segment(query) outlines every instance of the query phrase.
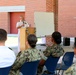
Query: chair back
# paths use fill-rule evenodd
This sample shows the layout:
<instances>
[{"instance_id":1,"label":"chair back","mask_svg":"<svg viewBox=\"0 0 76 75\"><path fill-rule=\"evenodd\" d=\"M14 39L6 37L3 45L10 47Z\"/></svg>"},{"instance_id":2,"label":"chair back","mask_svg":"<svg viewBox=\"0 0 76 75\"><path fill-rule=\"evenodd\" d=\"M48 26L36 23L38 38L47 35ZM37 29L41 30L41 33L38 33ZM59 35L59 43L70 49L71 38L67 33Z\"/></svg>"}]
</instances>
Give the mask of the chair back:
<instances>
[{"instance_id":1,"label":"chair back","mask_svg":"<svg viewBox=\"0 0 76 75\"><path fill-rule=\"evenodd\" d=\"M52 56L48 57L48 58L45 63L45 65L48 71L52 73L53 74L54 73L56 69L57 63L60 57L55 57Z\"/></svg>"},{"instance_id":2,"label":"chair back","mask_svg":"<svg viewBox=\"0 0 76 75\"><path fill-rule=\"evenodd\" d=\"M21 68L20 71L23 75L36 75L37 71L37 68L40 60L36 60L38 61L26 62L24 63Z\"/></svg>"},{"instance_id":3,"label":"chair back","mask_svg":"<svg viewBox=\"0 0 76 75\"><path fill-rule=\"evenodd\" d=\"M73 62L74 52L66 52L64 55L62 60L65 66L71 66Z\"/></svg>"},{"instance_id":4,"label":"chair back","mask_svg":"<svg viewBox=\"0 0 76 75\"><path fill-rule=\"evenodd\" d=\"M0 75L8 75L11 68L11 65L10 67L0 68Z\"/></svg>"}]
</instances>

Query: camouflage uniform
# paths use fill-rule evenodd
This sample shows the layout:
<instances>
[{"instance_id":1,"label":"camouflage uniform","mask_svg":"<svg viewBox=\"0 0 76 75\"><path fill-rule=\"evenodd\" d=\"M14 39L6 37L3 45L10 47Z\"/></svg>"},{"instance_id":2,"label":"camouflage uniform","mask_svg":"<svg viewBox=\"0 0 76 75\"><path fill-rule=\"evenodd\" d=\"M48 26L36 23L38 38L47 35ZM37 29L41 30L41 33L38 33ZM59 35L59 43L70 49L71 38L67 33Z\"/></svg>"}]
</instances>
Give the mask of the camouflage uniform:
<instances>
[{"instance_id":1,"label":"camouflage uniform","mask_svg":"<svg viewBox=\"0 0 76 75\"><path fill-rule=\"evenodd\" d=\"M70 66L72 67L70 67L65 71L64 72L65 75L76 75L76 63L75 63Z\"/></svg>"},{"instance_id":2,"label":"camouflage uniform","mask_svg":"<svg viewBox=\"0 0 76 75\"><path fill-rule=\"evenodd\" d=\"M12 69L10 71L9 75L20 75L20 67L25 63L23 62L27 62L25 61L29 62L42 59L46 60L46 57L38 50L31 48L20 52L17 56L16 60L13 66L12 65Z\"/></svg>"},{"instance_id":3,"label":"camouflage uniform","mask_svg":"<svg viewBox=\"0 0 76 75\"><path fill-rule=\"evenodd\" d=\"M51 55L55 57L59 57L63 55L64 51L62 47L59 45L55 44L52 46L48 46L44 52L43 52L46 57L47 57Z\"/></svg>"},{"instance_id":4,"label":"camouflage uniform","mask_svg":"<svg viewBox=\"0 0 76 75\"><path fill-rule=\"evenodd\" d=\"M43 52L46 57L49 57L51 55L54 57L59 57L63 55L64 54L64 50L63 49L60 45L55 44L52 46L48 46L44 52ZM43 69L43 67L44 65L39 65L38 67L38 71L37 71L39 75L42 71Z\"/></svg>"}]
</instances>

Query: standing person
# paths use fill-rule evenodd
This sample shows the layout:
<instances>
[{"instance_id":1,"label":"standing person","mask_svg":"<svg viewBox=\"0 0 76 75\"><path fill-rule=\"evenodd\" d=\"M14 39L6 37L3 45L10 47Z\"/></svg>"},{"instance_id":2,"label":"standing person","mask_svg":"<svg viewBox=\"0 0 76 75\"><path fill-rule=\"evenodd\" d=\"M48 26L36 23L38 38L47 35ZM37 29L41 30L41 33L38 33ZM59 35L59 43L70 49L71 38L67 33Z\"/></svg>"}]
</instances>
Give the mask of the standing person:
<instances>
[{"instance_id":1,"label":"standing person","mask_svg":"<svg viewBox=\"0 0 76 75\"><path fill-rule=\"evenodd\" d=\"M18 53L20 50L20 28L30 27L29 26L29 24L25 21L23 16L20 16L20 20L21 21L17 22L16 27L18 30Z\"/></svg>"},{"instance_id":2,"label":"standing person","mask_svg":"<svg viewBox=\"0 0 76 75\"><path fill-rule=\"evenodd\" d=\"M13 66L12 65L12 69L10 71L9 75L20 75L20 69L22 65L26 62L29 62L39 60L41 59L46 60L47 58L43 55L41 51L40 51L35 48L36 46L37 38L34 34L30 34L27 38L27 40L26 44L28 47L28 49L27 50L23 50L18 53L17 58Z\"/></svg>"},{"instance_id":3,"label":"standing person","mask_svg":"<svg viewBox=\"0 0 76 75\"><path fill-rule=\"evenodd\" d=\"M12 66L16 58L15 53L7 47L5 46L5 42L7 39L7 33L4 29L0 29L0 68L2 68Z\"/></svg>"}]
</instances>

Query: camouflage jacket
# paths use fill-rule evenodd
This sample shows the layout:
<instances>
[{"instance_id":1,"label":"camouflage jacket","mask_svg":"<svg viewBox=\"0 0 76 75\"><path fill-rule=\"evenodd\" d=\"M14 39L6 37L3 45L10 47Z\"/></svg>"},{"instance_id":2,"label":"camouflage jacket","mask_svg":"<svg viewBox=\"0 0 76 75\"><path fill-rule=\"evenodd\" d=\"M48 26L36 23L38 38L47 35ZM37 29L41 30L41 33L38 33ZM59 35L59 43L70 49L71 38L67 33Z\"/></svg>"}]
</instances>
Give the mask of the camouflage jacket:
<instances>
[{"instance_id":1,"label":"camouflage jacket","mask_svg":"<svg viewBox=\"0 0 76 75\"><path fill-rule=\"evenodd\" d=\"M43 52L46 57L50 56L51 55L55 57L59 57L63 55L64 54L64 50L63 49L60 45L55 44L52 46L48 46L44 52Z\"/></svg>"},{"instance_id":2,"label":"camouflage jacket","mask_svg":"<svg viewBox=\"0 0 76 75\"><path fill-rule=\"evenodd\" d=\"M46 61L46 57L42 54L43 53L38 50L30 48L30 49L25 50L20 52L19 53L17 56L15 63L13 65L11 70L10 71L9 75L20 75L20 68L24 63L24 62L28 61L27 62L35 61L36 60L45 59Z\"/></svg>"}]
</instances>

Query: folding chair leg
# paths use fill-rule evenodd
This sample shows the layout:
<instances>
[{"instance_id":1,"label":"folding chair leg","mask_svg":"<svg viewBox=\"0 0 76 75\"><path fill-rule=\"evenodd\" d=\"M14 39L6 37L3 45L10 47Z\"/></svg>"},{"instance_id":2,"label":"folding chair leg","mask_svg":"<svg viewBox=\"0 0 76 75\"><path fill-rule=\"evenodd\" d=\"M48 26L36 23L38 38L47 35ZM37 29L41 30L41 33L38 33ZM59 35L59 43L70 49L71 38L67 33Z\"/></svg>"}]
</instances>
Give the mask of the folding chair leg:
<instances>
[{"instance_id":1,"label":"folding chair leg","mask_svg":"<svg viewBox=\"0 0 76 75\"><path fill-rule=\"evenodd\" d=\"M60 70L56 70L55 73L55 75L60 75Z\"/></svg>"},{"instance_id":2,"label":"folding chair leg","mask_svg":"<svg viewBox=\"0 0 76 75\"><path fill-rule=\"evenodd\" d=\"M57 74L58 75L60 75L60 69Z\"/></svg>"},{"instance_id":3,"label":"folding chair leg","mask_svg":"<svg viewBox=\"0 0 76 75\"><path fill-rule=\"evenodd\" d=\"M64 75L64 72L63 69L61 75Z\"/></svg>"},{"instance_id":4,"label":"folding chair leg","mask_svg":"<svg viewBox=\"0 0 76 75\"><path fill-rule=\"evenodd\" d=\"M55 72L55 75L57 75L57 69Z\"/></svg>"}]
</instances>

